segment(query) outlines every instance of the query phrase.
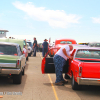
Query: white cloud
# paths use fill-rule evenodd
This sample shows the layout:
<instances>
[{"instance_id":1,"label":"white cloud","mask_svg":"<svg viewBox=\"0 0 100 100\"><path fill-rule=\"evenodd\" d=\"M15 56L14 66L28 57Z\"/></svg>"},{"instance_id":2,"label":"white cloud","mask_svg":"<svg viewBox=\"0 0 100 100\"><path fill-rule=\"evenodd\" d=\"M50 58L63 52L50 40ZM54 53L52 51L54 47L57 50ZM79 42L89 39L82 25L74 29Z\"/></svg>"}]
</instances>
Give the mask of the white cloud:
<instances>
[{"instance_id":1,"label":"white cloud","mask_svg":"<svg viewBox=\"0 0 100 100\"><path fill-rule=\"evenodd\" d=\"M100 18L92 17L90 18L92 18L92 22L95 23L100 23Z\"/></svg>"},{"instance_id":2,"label":"white cloud","mask_svg":"<svg viewBox=\"0 0 100 100\"><path fill-rule=\"evenodd\" d=\"M79 23L79 20L81 17L77 15L73 14L66 15L68 14L64 13L66 12L62 10L46 10L46 8L44 7L36 7L31 3L33 2L29 2L25 4L24 4L18 1L16 2L14 2L13 5L17 8L25 12L26 12L27 16L28 15L35 20L39 21L43 21L48 22L50 26L55 27L64 28L69 27L67 26L71 23Z\"/></svg>"}]
</instances>

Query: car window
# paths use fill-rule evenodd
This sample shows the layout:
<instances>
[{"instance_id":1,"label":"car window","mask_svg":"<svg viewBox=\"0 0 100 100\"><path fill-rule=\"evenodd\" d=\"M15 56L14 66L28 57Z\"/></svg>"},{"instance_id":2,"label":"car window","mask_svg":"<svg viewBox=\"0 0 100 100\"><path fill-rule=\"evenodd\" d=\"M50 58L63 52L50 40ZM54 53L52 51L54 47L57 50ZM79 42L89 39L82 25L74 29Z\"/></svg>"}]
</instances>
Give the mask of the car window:
<instances>
[{"instance_id":1,"label":"car window","mask_svg":"<svg viewBox=\"0 0 100 100\"><path fill-rule=\"evenodd\" d=\"M26 41L24 39L23 44L24 45L26 46Z\"/></svg>"},{"instance_id":2,"label":"car window","mask_svg":"<svg viewBox=\"0 0 100 100\"><path fill-rule=\"evenodd\" d=\"M90 43L89 46L94 47L100 47L100 43Z\"/></svg>"},{"instance_id":3,"label":"car window","mask_svg":"<svg viewBox=\"0 0 100 100\"><path fill-rule=\"evenodd\" d=\"M30 45L28 46L32 46L32 42L26 42Z\"/></svg>"},{"instance_id":4,"label":"car window","mask_svg":"<svg viewBox=\"0 0 100 100\"><path fill-rule=\"evenodd\" d=\"M91 58L100 59L100 50L78 50L76 54L75 58Z\"/></svg>"},{"instance_id":5,"label":"car window","mask_svg":"<svg viewBox=\"0 0 100 100\"><path fill-rule=\"evenodd\" d=\"M16 46L8 45L0 45L0 54L7 55L15 55L16 54L17 56L17 50Z\"/></svg>"},{"instance_id":6,"label":"car window","mask_svg":"<svg viewBox=\"0 0 100 100\"><path fill-rule=\"evenodd\" d=\"M96 47L100 47L100 43L96 43L95 46Z\"/></svg>"},{"instance_id":7,"label":"car window","mask_svg":"<svg viewBox=\"0 0 100 100\"><path fill-rule=\"evenodd\" d=\"M18 50L20 55L22 55L22 52L20 44Z\"/></svg>"},{"instance_id":8,"label":"car window","mask_svg":"<svg viewBox=\"0 0 100 100\"><path fill-rule=\"evenodd\" d=\"M72 44L72 42L70 41L61 41L60 44Z\"/></svg>"}]
</instances>

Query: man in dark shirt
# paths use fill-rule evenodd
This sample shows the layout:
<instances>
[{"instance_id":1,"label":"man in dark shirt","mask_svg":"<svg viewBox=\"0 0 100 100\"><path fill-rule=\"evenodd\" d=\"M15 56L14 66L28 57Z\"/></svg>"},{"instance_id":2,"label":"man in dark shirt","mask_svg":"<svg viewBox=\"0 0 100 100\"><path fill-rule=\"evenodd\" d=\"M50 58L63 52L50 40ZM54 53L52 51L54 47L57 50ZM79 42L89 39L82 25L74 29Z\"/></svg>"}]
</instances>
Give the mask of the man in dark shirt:
<instances>
[{"instance_id":1,"label":"man in dark shirt","mask_svg":"<svg viewBox=\"0 0 100 100\"><path fill-rule=\"evenodd\" d=\"M37 41L35 37L34 38L33 47L34 51L33 56L36 56L36 52L37 46Z\"/></svg>"},{"instance_id":2,"label":"man in dark shirt","mask_svg":"<svg viewBox=\"0 0 100 100\"><path fill-rule=\"evenodd\" d=\"M43 51L43 58L45 55L48 51L48 44L47 39L45 39L42 45Z\"/></svg>"}]
</instances>

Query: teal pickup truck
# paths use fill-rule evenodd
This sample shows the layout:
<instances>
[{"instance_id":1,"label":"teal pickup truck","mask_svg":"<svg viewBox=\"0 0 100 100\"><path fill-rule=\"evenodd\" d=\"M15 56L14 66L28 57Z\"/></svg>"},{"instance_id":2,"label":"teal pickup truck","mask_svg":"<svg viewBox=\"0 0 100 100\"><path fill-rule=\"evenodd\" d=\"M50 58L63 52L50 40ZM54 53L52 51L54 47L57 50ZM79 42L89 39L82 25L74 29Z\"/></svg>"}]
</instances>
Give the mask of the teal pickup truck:
<instances>
[{"instance_id":1,"label":"teal pickup truck","mask_svg":"<svg viewBox=\"0 0 100 100\"><path fill-rule=\"evenodd\" d=\"M18 43L4 42L0 42L0 73L1 77L3 75L9 76L13 78L13 83L16 84L21 84L22 75L24 75L24 71L26 63L26 59L25 54L22 53L22 51L21 47Z\"/></svg>"}]
</instances>

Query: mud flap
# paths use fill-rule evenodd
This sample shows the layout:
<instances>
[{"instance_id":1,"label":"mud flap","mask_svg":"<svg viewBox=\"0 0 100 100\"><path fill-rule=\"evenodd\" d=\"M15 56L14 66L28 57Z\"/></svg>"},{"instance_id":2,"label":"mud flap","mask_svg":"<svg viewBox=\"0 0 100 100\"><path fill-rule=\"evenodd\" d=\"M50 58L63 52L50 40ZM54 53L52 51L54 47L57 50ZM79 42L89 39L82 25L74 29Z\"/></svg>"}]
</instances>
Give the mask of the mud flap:
<instances>
[{"instance_id":1,"label":"mud flap","mask_svg":"<svg viewBox=\"0 0 100 100\"><path fill-rule=\"evenodd\" d=\"M53 57L47 57L43 59L42 62L42 67L41 65L42 69L42 74L51 73L55 73L55 68L53 60ZM67 59L66 64L65 66L64 64L63 73L67 73L68 71L68 65L69 67L68 63L69 61Z\"/></svg>"}]
</instances>

